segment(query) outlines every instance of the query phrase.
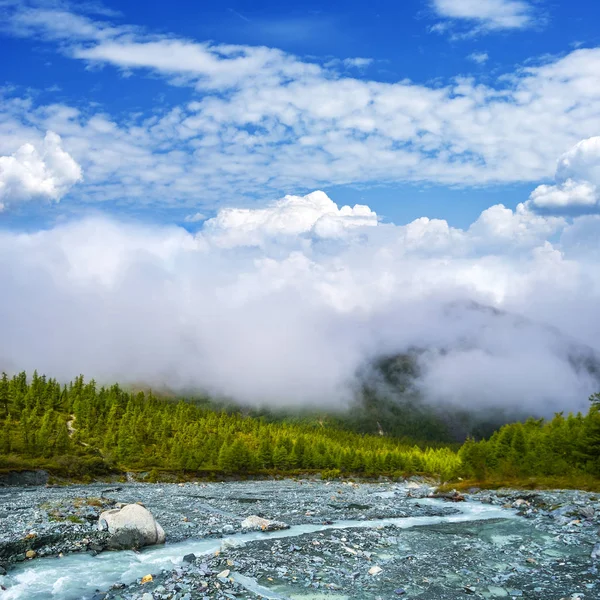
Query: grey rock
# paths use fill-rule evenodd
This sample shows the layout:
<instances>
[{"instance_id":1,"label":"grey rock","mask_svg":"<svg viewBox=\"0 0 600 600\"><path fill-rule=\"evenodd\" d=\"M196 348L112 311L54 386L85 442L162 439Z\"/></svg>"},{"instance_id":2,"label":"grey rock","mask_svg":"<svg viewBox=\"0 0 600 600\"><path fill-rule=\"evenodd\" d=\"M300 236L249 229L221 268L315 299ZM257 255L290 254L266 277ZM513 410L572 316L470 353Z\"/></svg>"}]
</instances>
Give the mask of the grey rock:
<instances>
[{"instance_id":1,"label":"grey rock","mask_svg":"<svg viewBox=\"0 0 600 600\"><path fill-rule=\"evenodd\" d=\"M44 470L36 470L32 471L10 472L8 473L0 474L0 486L43 486L47 484L49 479L49 473Z\"/></svg>"},{"instance_id":2,"label":"grey rock","mask_svg":"<svg viewBox=\"0 0 600 600\"><path fill-rule=\"evenodd\" d=\"M114 509L102 512L99 517L98 526L99 530L107 530L114 535L126 531L130 532L131 539L140 540L144 542L135 547L146 546L165 543L165 534L163 529L150 512L144 507L137 504L129 504L120 509ZM127 537L122 535L119 539L119 543Z\"/></svg>"},{"instance_id":3,"label":"grey rock","mask_svg":"<svg viewBox=\"0 0 600 600\"><path fill-rule=\"evenodd\" d=\"M107 543L107 548L114 550L121 550L138 549L144 547L146 545L146 538L144 534L138 530L134 529L121 529L113 534L109 539Z\"/></svg>"}]
</instances>

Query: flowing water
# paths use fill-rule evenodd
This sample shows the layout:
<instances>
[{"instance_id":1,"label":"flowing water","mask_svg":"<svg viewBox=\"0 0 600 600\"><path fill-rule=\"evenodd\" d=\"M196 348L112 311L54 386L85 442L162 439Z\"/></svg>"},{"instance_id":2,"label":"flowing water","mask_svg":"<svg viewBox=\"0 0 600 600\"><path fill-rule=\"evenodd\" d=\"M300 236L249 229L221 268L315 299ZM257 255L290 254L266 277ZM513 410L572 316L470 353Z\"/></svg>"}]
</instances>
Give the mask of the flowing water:
<instances>
[{"instance_id":1,"label":"flowing water","mask_svg":"<svg viewBox=\"0 0 600 600\"><path fill-rule=\"evenodd\" d=\"M465 503L457 506L459 513L447 516L393 518L373 520L343 520L327 525L298 525L286 530L265 533L261 532L234 535L221 539L188 540L181 542L148 548L140 552L128 551L104 552L95 556L88 554L73 554L62 557L42 558L22 563L0 578L0 583L7 589L0 597L4 600L39 600L43 599L80 600L91 598L96 590L106 590L117 582L130 583L149 573L157 573L164 569L171 569L182 563L183 556L192 553L197 556L214 553L224 544L243 544L258 540L288 538L333 529L377 528L391 525L402 529L446 523L459 523L497 519L514 518L514 511L477 503ZM434 500L420 500L421 505L427 502L433 504L441 502Z\"/></svg>"}]
</instances>

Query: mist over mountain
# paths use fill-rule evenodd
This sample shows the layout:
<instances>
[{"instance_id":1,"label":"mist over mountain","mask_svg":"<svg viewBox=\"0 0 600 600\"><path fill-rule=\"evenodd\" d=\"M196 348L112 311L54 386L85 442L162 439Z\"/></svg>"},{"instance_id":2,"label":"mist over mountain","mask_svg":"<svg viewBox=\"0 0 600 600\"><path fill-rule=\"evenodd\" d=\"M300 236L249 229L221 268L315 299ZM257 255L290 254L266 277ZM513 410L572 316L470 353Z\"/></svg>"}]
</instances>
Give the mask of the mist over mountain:
<instances>
[{"instance_id":1,"label":"mist over mountain","mask_svg":"<svg viewBox=\"0 0 600 600\"><path fill-rule=\"evenodd\" d=\"M554 410L562 412L561 398L555 386L575 384L581 393L580 411L587 410L587 397L600 388L600 354L592 348L573 339L551 326L489 306L474 302L452 302L442 309L443 314L457 323L468 319L473 326L452 341L436 347L413 347L404 352L380 357L360 370L361 388L347 422L359 431L412 437L418 439L463 441L468 435L484 438L503 424L532 417L551 417ZM507 358L502 336L514 336L517 330L524 350L534 350L538 343L551 350L556 370L547 373L548 386L536 381L527 392L522 383L535 377L535 369L527 372L528 358L523 354L523 369ZM471 372L464 369L471 363Z\"/></svg>"},{"instance_id":2,"label":"mist over mountain","mask_svg":"<svg viewBox=\"0 0 600 600\"><path fill-rule=\"evenodd\" d=\"M284 409L325 408L333 412L351 407L365 380L389 394L387 379L369 374L369 366L385 358L413 352L418 374L411 388L430 405L459 408L470 413L495 411L550 416L557 410L585 410L588 396L598 389L595 348L600 337L595 289L589 286L590 271L582 253L526 247L517 254L464 254L459 245L433 250L428 232L415 247L410 227L356 223L353 216L326 214L338 237L293 232L276 238L261 229L239 240L238 225L218 233L216 223L193 234L180 228L130 224L99 218L69 222L35 234L0 232L0 279L4 285L0 301L0 362L7 371L36 370L68 381L82 372L100 382L144 385L175 390L197 390L214 397L232 398L242 404ZM323 193L309 198L290 198L272 210L312 210L311 223L324 211L338 209ZM463 254L442 259L450 250Z\"/></svg>"},{"instance_id":3,"label":"mist over mountain","mask_svg":"<svg viewBox=\"0 0 600 600\"><path fill-rule=\"evenodd\" d=\"M397 352L376 356L360 365L350 381L351 392L345 405L332 405L324 398L322 404L298 406L289 404L284 399L278 404L263 402L249 404L238 398L222 396L214 397L206 396L202 402L276 420L326 420L356 432L398 437L421 442L462 442L469 436L484 438L504 424L529 418L551 418L555 411L564 413L564 393L571 393L569 386L576 386L581 395L575 402L576 410L587 411L588 396L600 388L600 355L592 348L566 335L556 328L519 315L471 301L449 303L439 309L441 314L455 323L469 322L469 329L460 328L461 335L445 341L445 345L410 347ZM548 383L544 386L537 383L524 392L524 381L529 381L531 374L515 365L517 360L525 360L525 366L530 364L522 353L514 357L507 356L505 343L496 336L510 336L511 344L516 335L525 352L551 351L555 364L554 371L547 373ZM198 402L198 387L178 391ZM482 380L482 356L486 361L488 389ZM176 396L176 390L158 389L168 396ZM472 362L472 373L464 370L463 365Z\"/></svg>"}]
</instances>

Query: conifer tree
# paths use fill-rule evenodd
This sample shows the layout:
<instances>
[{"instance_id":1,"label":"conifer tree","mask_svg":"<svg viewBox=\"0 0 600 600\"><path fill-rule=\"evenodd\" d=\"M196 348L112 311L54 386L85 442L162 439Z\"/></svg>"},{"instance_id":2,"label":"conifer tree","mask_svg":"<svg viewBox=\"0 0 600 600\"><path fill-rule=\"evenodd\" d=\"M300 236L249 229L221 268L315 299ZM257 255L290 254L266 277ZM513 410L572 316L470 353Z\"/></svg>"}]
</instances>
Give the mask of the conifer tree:
<instances>
[{"instance_id":1,"label":"conifer tree","mask_svg":"<svg viewBox=\"0 0 600 600\"><path fill-rule=\"evenodd\" d=\"M4 418L8 418L9 414L9 409L10 393L8 377L6 373L3 371L0 380L0 406L4 413Z\"/></svg>"}]
</instances>

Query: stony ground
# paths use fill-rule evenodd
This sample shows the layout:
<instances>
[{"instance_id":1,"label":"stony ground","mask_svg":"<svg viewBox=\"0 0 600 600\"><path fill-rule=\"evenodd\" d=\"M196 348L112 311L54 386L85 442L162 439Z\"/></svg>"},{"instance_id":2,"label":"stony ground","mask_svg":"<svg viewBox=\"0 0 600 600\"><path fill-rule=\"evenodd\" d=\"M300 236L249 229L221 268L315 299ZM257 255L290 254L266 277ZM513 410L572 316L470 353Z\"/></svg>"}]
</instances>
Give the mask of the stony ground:
<instances>
[{"instance_id":1,"label":"stony ground","mask_svg":"<svg viewBox=\"0 0 600 600\"><path fill-rule=\"evenodd\" d=\"M54 487L0 487L0 564L22 559L26 550L35 550L38 557L96 548L102 545L104 536L96 529L99 514L118 503L142 502L153 514L166 531L168 542L175 542L189 538L221 537L241 531L241 520L247 516L258 514L269 519L282 520L288 524L317 523L342 519L371 519L408 516L408 507L384 501L390 494L389 486L372 484L351 484L335 485L315 480L174 484L150 484L134 483L114 485L98 484ZM413 507L410 514L428 514L425 508L415 513ZM403 489L398 495L405 496ZM13 551L22 547L22 552Z\"/></svg>"},{"instance_id":2,"label":"stony ground","mask_svg":"<svg viewBox=\"0 0 600 600\"><path fill-rule=\"evenodd\" d=\"M117 502L143 502L165 529L169 544L189 538L224 538L217 554L190 556L177 568L148 573L153 580L115 586L96 595L97 599L189 600L215 598L361 599L420 598L424 600L451 600L457 598L531 598L549 600L565 598L600 599L599 560L600 498L593 494L571 491L544 492L478 491L466 495L467 501L506 506L507 520L433 524L406 529L390 526L371 528L328 529L286 538L269 538L246 542L238 536L243 518L254 515L285 522L291 526L357 520L454 514L463 504L419 502L410 497L427 497L433 490L426 482L357 484L345 482L278 481L200 484L134 484L75 486L60 488L0 488L0 557L8 568L11 561L22 561L29 548L40 556L76 551L99 552L103 547L102 534L94 530L99 512Z\"/></svg>"}]
</instances>

